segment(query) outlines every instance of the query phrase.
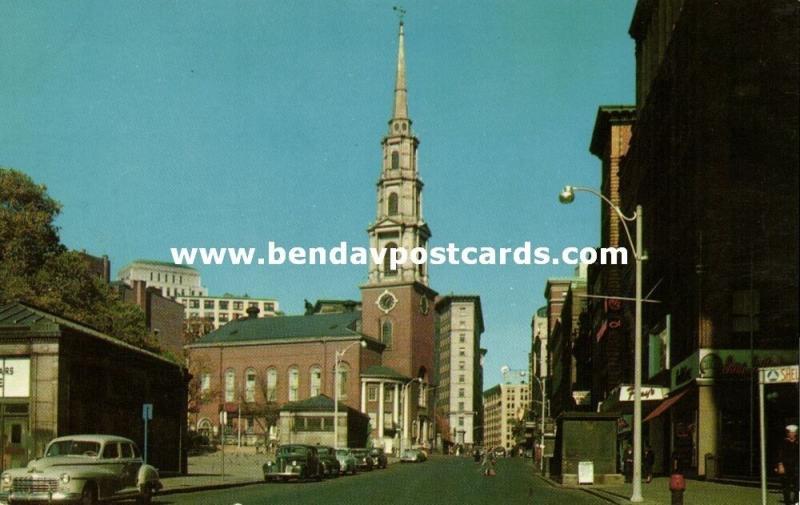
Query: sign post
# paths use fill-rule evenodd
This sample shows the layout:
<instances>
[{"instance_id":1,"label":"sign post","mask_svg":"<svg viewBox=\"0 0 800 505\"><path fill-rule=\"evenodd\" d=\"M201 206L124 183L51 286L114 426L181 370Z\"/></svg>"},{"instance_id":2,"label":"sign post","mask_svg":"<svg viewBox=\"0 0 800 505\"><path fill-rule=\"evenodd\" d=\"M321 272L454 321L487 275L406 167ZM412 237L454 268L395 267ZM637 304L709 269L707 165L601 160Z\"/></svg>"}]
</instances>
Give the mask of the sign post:
<instances>
[{"instance_id":1,"label":"sign post","mask_svg":"<svg viewBox=\"0 0 800 505\"><path fill-rule=\"evenodd\" d=\"M796 383L800 382L800 365L787 366L765 367L759 369L759 410L760 432L760 455L761 501L762 505L767 505L767 485L766 444L765 411L764 397L765 385L785 383Z\"/></svg>"},{"instance_id":2,"label":"sign post","mask_svg":"<svg viewBox=\"0 0 800 505\"><path fill-rule=\"evenodd\" d=\"M153 420L153 404L145 403L142 407L142 418L144 422L144 439L143 458L145 465L148 461L148 421Z\"/></svg>"}]
</instances>

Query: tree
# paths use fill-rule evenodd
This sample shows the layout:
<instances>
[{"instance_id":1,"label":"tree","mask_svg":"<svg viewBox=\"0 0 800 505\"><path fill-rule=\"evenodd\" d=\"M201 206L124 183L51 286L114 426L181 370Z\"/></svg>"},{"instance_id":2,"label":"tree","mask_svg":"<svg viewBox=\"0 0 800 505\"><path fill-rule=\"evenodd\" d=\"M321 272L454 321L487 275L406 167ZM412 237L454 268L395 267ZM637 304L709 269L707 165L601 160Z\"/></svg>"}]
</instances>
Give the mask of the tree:
<instances>
[{"instance_id":1,"label":"tree","mask_svg":"<svg viewBox=\"0 0 800 505\"><path fill-rule=\"evenodd\" d=\"M103 280L94 275L80 253L70 251L62 244L54 222L61 209L61 204L49 196L45 186L36 184L30 177L16 170L0 167L0 304L23 300L68 318L73 319L134 345L154 351L160 351L157 342L147 329L144 314L139 307L123 303L113 289Z\"/></svg>"}]
</instances>

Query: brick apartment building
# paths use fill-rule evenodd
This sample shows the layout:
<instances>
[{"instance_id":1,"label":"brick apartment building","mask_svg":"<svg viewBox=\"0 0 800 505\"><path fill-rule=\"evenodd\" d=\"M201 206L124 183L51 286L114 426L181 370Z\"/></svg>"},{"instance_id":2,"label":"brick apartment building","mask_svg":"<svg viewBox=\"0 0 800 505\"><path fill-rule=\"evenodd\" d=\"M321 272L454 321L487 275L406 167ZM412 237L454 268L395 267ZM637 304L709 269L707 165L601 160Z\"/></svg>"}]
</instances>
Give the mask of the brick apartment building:
<instances>
[{"instance_id":1,"label":"brick apartment building","mask_svg":"<svg viewBox=\"0 0 800 505\"><path fill-rule=\"evenodd\" d=\"M172 299L162 295L161 289L153 287L148 287L145 281L135 280L129 285L119 282L113 284L123 302L138 305L145 314L145 319L148 330L154 335L162 350L168 353L175 359L182 359L184 351L183 326L184 306Z\"/></svg>"}]
</instances>

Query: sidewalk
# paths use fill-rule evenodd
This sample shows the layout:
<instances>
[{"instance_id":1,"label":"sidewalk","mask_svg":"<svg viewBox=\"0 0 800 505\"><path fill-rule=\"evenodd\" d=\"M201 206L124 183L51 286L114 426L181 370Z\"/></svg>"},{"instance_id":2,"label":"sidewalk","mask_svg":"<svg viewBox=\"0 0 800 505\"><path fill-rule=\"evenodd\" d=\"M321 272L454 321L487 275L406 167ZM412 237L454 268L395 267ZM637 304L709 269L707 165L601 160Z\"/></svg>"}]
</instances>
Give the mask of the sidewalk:
<instances>
[{"instance_id":1,"label":"sidewalk","mask_svg":"<svg viewBox=\"0 0 800 505\"><path fill-rule=\"evenodd\" d=\"M687 479L684 500L684 505L760 505L760 487L750 487ZM671 501L671 493L669 489L669 477L657 477L650 484L642 483L642 493L645 505L669 505ZM617 486L603 486L579 487L584 491L594 495L614 504L628 504L632 489L631 483ZM783 504L780 491L775 489L768 489L767 503L771 505ZM545 479L556 485L553 481Z\"/></svg>"},{"instance_id":2,"label":"sidewalk","mask_svg":"<svg viewBox=\"0 0 800 505\"><path fill-rule=\"evenodd\" d=\"M223 463L220 452L190 457L188 463L188 475L161 478L163 488L158 494L163 495L235 487L263 482L262 466L271 456L257 453L244 447L241 451L226 449L224 464L224 478L222 473ZM388 460L389 466L399 462L398 458L390 456Z\"/></svg>"},{"instance_id":3,"label":"sidewalk","mask_svg":"<svg viewBox=\"0 0 800 505\"><path fill-rule=\"evenodd\" d=\"M262 465L267 461L268 456L264 454L256 454L252 451L239 451L227 449L224 462L224 478L223 474L223 461L220 452L190 457L188 463L188 475L162 478L163 490L158 494L169 494L239 486L263 482Z\"/></svg>"}]
</instances>

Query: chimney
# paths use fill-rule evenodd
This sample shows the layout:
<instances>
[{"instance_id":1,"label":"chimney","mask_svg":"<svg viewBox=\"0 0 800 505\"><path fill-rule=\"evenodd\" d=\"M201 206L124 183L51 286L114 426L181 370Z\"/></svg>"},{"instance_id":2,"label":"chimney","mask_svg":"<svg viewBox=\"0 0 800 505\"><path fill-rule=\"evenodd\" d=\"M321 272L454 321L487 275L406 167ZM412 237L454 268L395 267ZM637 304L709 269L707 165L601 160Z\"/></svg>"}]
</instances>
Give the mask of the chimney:
<instances>
[{"instance_id":1,"label":"chimney","mask_svg":"<svg viewBox=\"0 0 800 505\"><path fill-rule=\"evenodd\" d=\"M142 280L132 280L132 286L134 299L134 303L139 306L142 310L146 310L147 303L146 292L146 282Z\"/></svg>"},{"instance_id":2,"label":"chimney","mask_svg":"<svg viewBox=\"0 0 800 505\"><path fill-rule=\"evenodd\" d=\"M256 306L249 306L246 311L249 319L257 319L260 311L258 307Z\"/></svg>"}]
</instances>

